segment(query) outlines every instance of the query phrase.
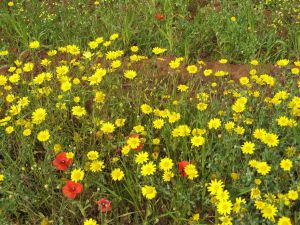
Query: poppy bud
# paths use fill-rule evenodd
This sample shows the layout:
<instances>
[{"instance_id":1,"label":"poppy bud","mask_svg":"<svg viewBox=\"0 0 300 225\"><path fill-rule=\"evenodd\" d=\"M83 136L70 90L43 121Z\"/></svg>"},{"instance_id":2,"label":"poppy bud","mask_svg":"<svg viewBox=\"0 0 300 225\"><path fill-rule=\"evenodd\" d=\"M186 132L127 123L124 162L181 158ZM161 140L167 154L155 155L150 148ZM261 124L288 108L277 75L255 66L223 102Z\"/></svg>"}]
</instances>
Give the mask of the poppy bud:
<instances>
[{"instance_id":1,"label":"poppy bud","mask_svg":"<svg viewBox=\"0 0 300 225\"><path fill-rule=\"evenodd\" d=\"M112 206L110 201L105 198L103 198L97 202L98 206L98 210L102 212L103 213L107 212L112 210Z\"/></svg>"},{"instance_id":2,"label":"poppy bud","mask_svg":"<svg viewBox=\"0 0 300 225\"><path fill-rule=\"evenodd\" d=\"M164 21L165 20L165 16L158 12L158 13L155 14L155 19L158 21Z\"/></svg>"}]
</instances>

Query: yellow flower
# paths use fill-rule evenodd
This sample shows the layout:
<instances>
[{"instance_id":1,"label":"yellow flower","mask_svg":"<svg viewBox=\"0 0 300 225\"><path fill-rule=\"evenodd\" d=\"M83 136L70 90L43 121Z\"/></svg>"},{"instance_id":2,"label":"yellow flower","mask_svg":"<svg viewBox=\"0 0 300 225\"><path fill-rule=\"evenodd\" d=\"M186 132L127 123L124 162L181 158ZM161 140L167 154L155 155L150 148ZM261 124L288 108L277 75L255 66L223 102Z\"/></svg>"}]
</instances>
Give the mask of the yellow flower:
<instances>
[{"instance_id":1,"label":"yellow flower","mask_svg":"<svg viewBox=\"0 0 300 225\"><path fill-rule=\"evenodd\" d=\"M5 177L3 173L2 175L0 172L0 182L4 181Z\"/></svg>"},{"instance_id":2,"label":"yellow flower","mask_svg":"<svg viewBox=\"0 0 300 225\"><path fill-rule=\"evenodd\" d=\"M102 104L104 102L106 94L101 91L96 91L98 92L95 92L94 102L99 103L97 104Z\"/></svg>"},{"instance_id":3,"label":"yellow flower","mask_svg":"<svg viewBox=\"0 0 300 225\"><path fill-rule=\"evenodd\" d=\"M160 139L158 138L156 138L152 140L152 143L155 145L159 145L160 143Z\"/></svg>"},{"instance_id":4,"label":"yellow flower","mask_svg":"<svg viewBox=\"0 0 300 225\"><path fill-rule=\"evenodd\" d=\"M86 115L86 111L85 108L84 108L80 106L73 106L72 109L72 115L79 117L81 117L85 115Z\"/></svg>"},{"instance_id":5,"label":"yellow flower","mask_svg":"<svg viewBox=\"0 0 300 225\"><path fill-rule=\"evenodd\" d=\"M172 160L172 159L166 157L166 158L161 159L160 163L159 164L159 168L164 171L168 171L168 170L172 169L172 168L174 164Z\"/></svg>"},{"instance_id":6,"label":"yellow flower","mask_svg":"<svg viewBox=\"0 0 300 225\"><path fill-rule=\"evenodd\" d=\"M225 129L228 131L232 131L234 129L235 125L235 123L231 121L227 122L225 125Z\"/></svg>"},{"instance_id":7,"label":"yellow flower","mask_svg":"<svg viewBox=\"0 0 300 225\"><path fill-rule=\"evenodd\" d=\"M213 180L209 183L208 187L208 191L209 191L211 195L216 195L218 192L223 190L224 186L223 182L220 180L215 180L217 179Z\"/></svg>"},{"instance_id":8,"label":"yellow flower","mask_svg":"<svg viewBox=\"0 0 300 225\"><path fill-rule=\"evenodd\" d=\"M180 92L184 92L188 90L188 86L184 85L178 85L177 88Z\"/></svg>"},{"instance_id":9,"label":"yellow flower","mask_svg":"<svg viewBox=\"0 0 300 225\"><path fill-rule=\"evenodd\" d=\"M279 142L278 137L276 134L272 133L267 133L262 137L261 141L267 145L269 147L274 147L278 146Z\"/></svg>"},{"instance_id":10,"label":"yellow flower","mask_svg":"<svg viewBox=\"0 0 300 225\"><path fill-rule=\"evenodd\" d=\"M271 167L265 162L258 162L256 166L257 172L262 175L265 175L269 173L271 169Z\"/></svg>"},{"instance_id":11,"label":"yellow flower","mask_svg":"<svg viewBox=\"0 0 300 225\"><path fill-rule=\"evenodd\" d=\"M79 168L80 169L73 169L71 173L71 179L73 182L77 182L83 180L84 176L85 175L83 170Z\"/></svg>"},{"instance_id":12,"label":"yellow flower","mask_svg":"<svg viewBox=\"0 0 300 225\"><path fill-rule=\"evenodd\" d=\"M175 137L183 137L188 136L190 135L191 129L186 125L179 125L179 126L173 129L172 132L172 136Z\"/></svg>"},{"instance_id":13,"label":"yellow flower","mask_svg":"<svg viewBox=\"0 0 300 225\"><path fill-rule=\"evenodd\" d=\"M111 176L114 181L121 181L124 177L124 172L119 168L114 169L111 173Z\"/></svg>"},{"instance_id":14,"label":"yellow flower","mask_svg":"<svg viewBox=\"0 0 300 225\"><path fill-rule=\"evenodd\" d=\"M259 199L261 197L261 193L259 189L257 188L252 188L251 191L251 196L250 194L251 198L252 199Z\"/></svg>"},{"instance_id":15,"label":"yellow flower","mask_svg":"<svg viewBox=\"0 0 300 225\"><path fill-rule=\"evenodd\" d=\"M156 197L157 193L156 189L154 188L156 187L146 185L141 188L142 190L142 195L148 199L150 200Z\"/></svg>"},{"instance_id":16,"label":"yellow flower","mask_svg":"<svg viewBox=\"0 0 300 225\"><path fill-rule=\"evenodd\" d=\"M283 159L282 161L281 159L280 166L284 171L290 171L293 165L293 162L291 160L287 159Z\"/></svg>"},{"instance_id":17,"label":"yellow flower","mask_svg":"<svg viewBox=\"0 0 300 225\"><path fill-rule=\"evenodd\" d=\"M115 69L120 67L122 64L120 60L115 60L113 61L112 61L110 65L111 67L111 68Z\"/></svg>"},{"instance_id":18,"label":"yellow flower","mask_svg":"<svg viewBox=\"0 0 300 225\"><path fill-rule=\"evenodd\" d=\"M143 165L141 168L141 172L142 176L144 176L153 175L156 171L156 165L151 161L149 162L148 163Z\"/></svg>"},{"instance_id":19,"label":"yellow flower","mask_svg":"<svg viewBox=\"0 0 300 225\"><path fill-rule=\"evenodd\" d=\"M232 174L231 172L231 178L234 180L238 180L240 177L241 176L237 173L233 172Z\"/></svg>"},{"instance_id":20,"label":"yellow flower","mask_svg":"<svg viewBox=\"0 0 300 225\"><path fill-rule=\"evenodd\" d=\"M109 39L112 41L116 40L119 36L119 34L117 33L115 33L111 35Z\"/></svg>"},{"instance_id":21,"label":"yellow flower","mask_svg":"<svg viewBox=\"0 0 300 225\"><path fill-rule=\"evenodd\" d=\"M25 72L29 72L33 70L34 68L34 64L29 62L25 64L24 63L23 71ZM17 75L16 73L15 76Z\"/></svg>"},{"instance_id":22,"label":"yellow flower","mask_svg":"<svg viewBox=\"0 0 300 225\"><path fill-rule=\"evenodd\" d=\"M58 143L54 145L53 149L55 152L56 153L60 152L62 149L62 148L61 144L58 144Z\"/></svg>"},{"instance_id":23,"label":"yellow flower","mask_svg":"<svg viewBox=\"0 0 300 225\"><path fill-rule=\"evenodd\" d=\"M138 46L133 46L129 49L133 52L138 52L139 48Z\"/></svg>"},{"instance_id":24,"label":"yellow flower","mask_svg":"<svg viewBox=\"0 0 300 225\"><path fill-rule=\"evenodd\" d=\"M7 78L3 75L0 75L0 86L5 86L7 82Z\"/></svg>"},{"instance_id":25,"label":"yellow flower","mask_svg":"<svg viewBox=\"0 0 300 225\"><path fill-rule=\"evenodd\" d=\"M92 41L88 43L90 49L96 49L100 43L99 43L96 41Z\"/></svg>"},{"instance_id":26,"label":"yellow flower","mask_svg":"<svg viewBox=\"0 0 300 225\"><path fill-rule=\"evenodd\" d=\"M199 221L200 217L200 214L199 213L195 213L195 215L194 213L190 219L192 221Z\"/></svg>"},{"instance_id":27,"label":"yellow flower","mask_svg":"<svg viewBox=\"0 0 300 225\"><path fill-rule=\"evenodd\" d=\"M145 127L141 125L136 125L138 126L134 126L133 129L135 132L143 134L145 131Z\"/></svg>"},{"instance_id":28,"label":"yellow flower","mask_svg":"<svg viewBox=\"0 0 300 225\"><path fill-rule=\"evenodd\" d=\"M111 41L105 41L103 44L104 47L107 47L111 45Z\"/></svg>"},{"instance_id":29,"label":"yellow flower","mask_svg":"<svg viewBox=\"0 0 300 225\"><path fill-rule=\"evenodd\" d=\"M99 153L96 151L89 151L87 154L88 159L91 160L95 160L99 158Z\"/></svg>"},{"instance_id":30,"label":"yellow flower","mask_svg":"<svg viewBox=\"0 0 300 225\"><path fill-rule=\"evenodd\" d=\"M221 64L225 64L229 61L226 59L220 59L219 62Z\"/></svg>"},{"instance_id":31,"label":"yellow flower","mask_svg":"<svg viewBox=\"0 0 300 225\"><path fill-rule=\"evenodd\" d=\"M40 64L46 67L47 66L51 64L51 61L47 59L43 59L43 61L42 59Z\"/></svg>"},{"instance_id":32,"label":"yellow flower","mask_svg":"<svg viewBox=\"0 0 300 225\"><path fill-rule=\"evenodd\" d=\"M117 127L121 127L125 125L125 123L126 119L118 118L120 119L116 119L115 124Z\"/></svg>"},{"instance_id":33,"label":"yellow flower","mask_svg":"<svg viewBox=\"0 0 300 225\"><path fill-rule=\"evenodd\" d=\"M289 124L290 120L285 116L282 116L276 119L278 125L284 127L285 126L289 126Z\"/></svg>"},{"instance_id":34,"label":"yellow flower","mask_svg":"<svg viewBox=\"0 0 300 225\"><path fill-rule=\"evenodd\" d=\"M64 92L66 92L70 90L72 86L72 84L68 81L64 81L66 82L62 82L61 85L61 90Z\"/></svg>"},{"instance_id":35,"label":"yellow flower","mask_svg":"<svg viewBox=\"0 0 300 225\"><path fill-rule=\"evenodd\" d=\"M29 48L34 49L36 49L40 47L40 43L37 41L33 41L29 43Z\"/></svg>"},{"instance_id":36,"label":"yellow flower","mask_svg":"<svg viewBox=\"0 0 300 225\"><path fill-rule=\"evenodd\" d=\"M218 129L221 125L221 120L218 118L215 118L211 119L208 123L208 128L211 129Z\"/></svg>"},{"instance_id":37,"label":"yellow flower","mask_svg":"<svg viewBox=\"0 0 300 225\"><path fill-rule=\"evenodd\" d=\"M191 140L192 146L198 147L203 145L205 142L205 138L201 136L193 136Z\"/></svg>"},{"instance_id":38,"label":"yellow flower","mask_svg":"<svg viewBox=\"0 0 300 225\"><path fill-rule=\"evenodd\" d=\"M95 160L91 162L90 166L89 170L90 168L90 171L95 172L100 172L105 168L104 163L104 162L99 160Z\"/></svg>"},{"instance_id":39,"label":"yellow flower","mask_svg":"<svg viewBox=\"0 0 300 225\"><path fill-rule=\"evenodd\" d=\"M173 61L170 61L169 65L171 69L175 69L179 67L180 65L180 61L176 60L171 60Z\"/></svg>"},{"instance_id":40,"label":"yellow flower","mask_svg":"<svg viewBox=\"0 0 300 225\"><path fill-rule=\"evenodd\" d=\"M262 140L263 138L267 133L264 129L262 129L258 128L254 130L253 136L257 139Z\"/></svg>"},{"instance_id":41,"label":"yellow flower","mask_svg":"<svg viewBox=\"0 0 300 225\"><path fill-rule=\"evenodd\" d=\"M134 79L137 75L136 71L132 70L127 70L124 72L124 76L129 79Z\"/></svg>"},{"instance_id":42,"label":"yellow flower","mask_svg":"<svg viewBox=\"0 0 300 225\"><path fill-rule=\"evenodd\" d=\"M84 225L98 225L97 221L91 218L89 219L84 221Z\"/></svg>"},{"instance_id":43,"label":"yellow flower","mask_svg":"<svg viewBox=\"0 0 300 225\"><path fill-rule=\"evenodd\" d=\"M222 190L218 192L216 196L215 196L218 201L225 201L229 200L229 198L230 196L228 191L226 190Z\"/></svg>"},{"instance_id":44,"label":"yellow flower","mask_svg":"<svg viewBox=\"0 0 300 225\"><path fill-rule=\"evenodd\" d=\"M188 65L190 66L186 66L188 67L186 68L188 72L188 73L193 74L197 73L198 69L196 65Z\"/></svg>"},{"instance_id":45,"label":"yellow flower","mask_svg":"<svg viewBox=\"0 0 300 225\"><path fill-rule=\"evenodd\" d=\"M246 141L241 147L242 152L245 154L253 154L255 149L255 144L252 142L250 142Z\"/></svg>"},{"instance_id":46,"label":"yellow flower","mask_svg":"<svg viewBox=\"0 0 300 225\"><path fill-rule=\"evenodd\" d=\"M156 47L152 49L152 52L156 55L158 55L163 53L168 49Z\"/></svg>"},{"instance_id":47,"label":"yellow flower","mask_svg":"<svg viewBox=\"0 0 300 225\"><path fill-rule=\"evenodd\" d=\"M277 225L292 225L290 218L284 216L282 217L278 220L278 221Z\"/></svg>"},{"instance_id":48,"label":"yellow flower","mask_svg":"<svg viewBox=\"0 0 300 225\"><path fill-rule=\"evenodd\" d=\"M287 195L290 200L294 200L294 201L298 199L299 197L298 192L294 190L289 190L288 194Z\"/></svg>"},{"instance_id":49,"label":"yellow flower","mask_svg":"<svg viewBox=\"0 0 300 225\"><path fill-rule=\"evenodd\" d=\"M248 82L250 82L248 77L241 77L239 80L239 81L241 85L246 85L250 83Z\"/></svg>"},{"instance_id":50,"label":"yellow flower","mask_svg":"<svg viewBox=\"0 0 300 225\"><path fill-rule=\"evenodd\" d=\"M148 161L149 154L147 153L149 152L144 152L142 151L138 153L135 157L135 162L138 164L142 164Z\"/></svg>"},{"instance_id":51,"label":"yellow flower","mask_svg":"<svg viewBox=\"0 0 300 225\"><path fill-rule=\"evenodd\" d=\"M141 109L144 114L148 114L152 113L153 110L152 110L151 106L150 106L146 104L142 104L140 108L141 108Z\"/></svg>"},{"instance_id":52,"label":"yellow flower","mask_svg":"<svg viewBox=\"0 0 300 225\"><path fill-rule=\"evenodd\" d=\"M201 136L205 134L206 132L206 130L204 129L194 128L192 131L192 135L195 136Z\"/></svg>"},{"instance_id":53,"label":"yellow flower","mask_svg":"<svg viewBox=\"0 0 300 225\"><path fill-rule=\"evenodd\" d=\"M65 75L69 72L69 67L65 66L58 66L58 68L57 66L55 70L56 72L58 77L61 77Z\"/></svg>"},{"instance_id":54,"label":"yellow flower","mask_svg":"<svg viewBox=\"0 0 300 225\"><path fill-rule=\"evenodd\" d=\"M73 79L73 84L76 85L80 84L81 80L80 82L80 79L76 78Z\"/></svg>"},{"instance_id":55,"label":"yellow flower","mask_svg":"<svg viewBox=\"0 0 300 225\"><path fill-rule=\"evenodd\" d=\"M262 215L263 217L272 221L274 221L274 216L278 215L277 214L277 210L278 211L276 207L274 205L270 204L264 204L264 205L261 211L262 213Z\"/></svg>"},{"instance_id":56,"label":"yellow flower","mask_svg":"<svg viewBox=\"0 0 300 225\"><path fill-rule=\"evenodd\" d=\"M232 202L229 200L230 201L226 200L224 201L220 201L217 205L217 209L218 213L220 213L222 215L226 215L231 213L232 209Z\"/></svg>"},{"instance_id":57,"label":"yellow flower","mask_svg":"<svg viewBox=\"0 0 300 225\"><path fill-rule=\"evenodd\" d=\"M256 59L252 60L251 59L250 64L255 66L259 64L258 60L254 60Z\"/></svg>"},{"instance_id":58,"label":"yellow flower","mask_svg":"<svg viewBox=\"0 0 300 225\"><path fill-rule=\"evenodd\" d=\"M107 71L106 69L102 68L98 68L93 75L88 78L88 80L90 83L90 85L96 85L100 84L104 76L106 75Z\"/></svg>"},{"instance_id":59,"label":"yellow flower","mask_svg":"<svg viewBox=\"0 0 300 225\"><path fill-rule=\"evenodd\" d=\"M233 16L229 19L233 22L237 22L235 21L237 20L235 16Z\"/></svg>"},{"instance_id":60,"label":"yellow flower","mask_svg":"<svg viewBox=\"0 0 300 225\"><path fill-rule=\"evenodd\" d=\"M75 96L73 99L73 100L75 103L79 103L80 101L80 97L79 96Z\"/></svg>"},{"instance_id":61,"label":"yellow flower","mask_svg":"<svg viewBox=\"0 0 300 225\"><path fill-rule=\"evenodd\" d=\"M67 152L66 154L66 158L71 159L75 158L74 157L74 153L72 152Z\"/></svg>"},{"instance_id":62,"label":"yellow flower","mask_svg":"<svg viewBox=\"0 0 300 225\"><path fill-rule=\"evenodd\" d=\"M31 135L31 130L29 129L25 129L23 132L23 136L27 136L26 137Z\"/></svg>"},{"instance_id":63,"label":"yellow flower","mask_svg":"<svg viewBox=\"0 0 300 225\"><path fill-rule=\"evenodd\" d=\"M0 51L0 56L6 56L10 53L6 50L2 50L4 51Z\"/></svg>"},{"instance_id":64,"label":"yellow flower","mask_svg":"<svg viewBox=\"0 0 300 225\"><path fill-rule=\"evenodd\" d=\"M173 112L168 115L168 119L169 123L174 123L180 119L181 117L180 113Z\"/></svg>"},{"instance_id":65,"label":"yellow flower","mask_svg":"<svg viewBox=\"0 0 300 225\"><path fill-rule=\"evenodd\" d=\"M115 128L114 124L113 124L109 122L105 122L107 123L103 123L101 127L102 128L100 128L103 133L109 134L114 132Z\"/></svg>"},{"instance_id":66,"label":"yellow flower","mask_svg":"<svg viewBox=\"0 0 300 225\"><path fill-rule=\"evenodd\" d=\"M153 127L156 129L161 129L164 125L164 120L162 119L157 119L153 121Z\"/></svg>"},{"instance_id":67,"label":"yellow flower","mask_svg":"<svg viewBox=\"0 0 300 225\"><path fill-rule=\"evenodd\" d=\"M287 66L289 64L289 60L285 59L280 59L282 60L278 60L276 63L277 66L282 67Z\"/></svg>"},{"instance_id":68,"label":"yellow flower","mask_svg":"<svg viewBox=\"0 0 300 225\"><path fill-rule=\"evenodd\" d=\"M163 181L167 182L172 181L170 180L174 177L174 173L170 171L166 170L168 171L164 171L163 177Z\"/></svg>"},{"instance_id":69,"label":"yellow flower","mask_svg":"<svg viewBox=\"0 0 300 225\"><path fill-rule=\"evenodd\" d=\"M49 140L50 136L50 134L48 130L46 129L47 130L40 131L37 136L37 138L40 142L44 142L48 140Z\"/></svg>"},{"instance_id":70,"label":"yellow flower","mask_svg":"<svg viewBox=\"0 0 300 225\"><path fill-rule=\"evenodd\" d=\"M300 72L299 68L292 68L291 71L292 74L297 75L300 73Z\"/></svg>"},{"instance_id":71,"label":"yellow flower","mask_svg":"<svg viewBox=\"0 0 300 225\"><path fill-rule=\"evenodd\" d=\"M32 123L34 124L38 124L42 123L45 119L47 114L46 110L42 108L39 108L35 110L32 114Z\"/></svg>"},{"instance_id":72,"label":"yellow flower","mask_svg":"<svg viewBox=\"0 0 300 225\"><path fill-rule=\"evenodd\" d=\"M57 51L55 50L51 50L47 52L48 57L49 56L53 56L57 54Z\"/></svg>"},{"instance_id":73,"label":"yellow flower","mask_svg":"<svg viewBox=\"0 0 300 225\"><path fill-rule=\"evenodd\" d=\"M124 51L120 50L116 50L118 51L110 51L106 53L106 59L109 60L114 60L118 58L124 54Z\"/></svg>"},{"instance_id":74,"label":"yellow flower","mask_svg":"<svg viewBox=\"0 0 300 225\"><path fill-rule=\"evenodd\" d=\"M127 145L132 149L136 149L141 143L141 142L140 138L136 137L129 137L126 142Z\"/></svg>"},{"instance_id":75,"label":"yellow flower","mask_svg":"<svg viewBox=\"0 0 300 225\"><path fill-rule=\"evenodd\" d=\"M14 130L14 127L10 126L8 126L5 130L7 134L11 134Z\"/></svg>"},{"instance_id":76,"label":"yellow flower","mask_svg":"<svg viewBox=\"0 0 300 225\"><path fill-rule=\"evenodd\" d=\"M212 82L214 83L211 83L211 87L217 87L218 84L216 82Z\"/></svg>"},{"instance_id":77,"label":"yellow flower","mask_svg":"<svg viewBox=\"0 0 300 225\"><path fill-rule=\"evenodd\" d=\"M129 145L125 145L121 150L121 152L123 155L127 155L129 153L130 149L131 149Z\"/></svg>"},{"instance_id":78,"label":"yellow flower","mask_svg":"<svg viewBox=\"0 0 300 225\"><path fill-rule=\"evenodd\" d=\"M198 175L199 177L198 172L195 165L191 164L189 164L184 168L184 172L186 173L188 179L192 180L198 177Z\"/></svg>"},{"instance_id":79,"label":"yellow flower","mask_svg":"<svg viewBox=\"0 0 300 225\"><path fill-rule=\"evenodd\" d=\"M210 76L213 72L213 70L211 69L205 69L203 72L204 76Z\"/></svg>"}]
</instances>

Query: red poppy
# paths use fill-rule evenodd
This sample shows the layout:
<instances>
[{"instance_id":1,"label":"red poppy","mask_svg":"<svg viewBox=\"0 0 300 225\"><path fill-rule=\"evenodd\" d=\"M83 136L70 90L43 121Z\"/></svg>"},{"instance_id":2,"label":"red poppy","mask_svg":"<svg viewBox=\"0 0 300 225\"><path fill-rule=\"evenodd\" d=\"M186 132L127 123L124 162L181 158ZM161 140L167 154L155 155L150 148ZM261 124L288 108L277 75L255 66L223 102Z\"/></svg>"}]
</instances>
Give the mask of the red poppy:
<instances>
[{"instance_id":1,"label":"red poppy","mask_svg":"<svg viewBox=\"0 0 300 225\"><path fill-rule=\"evenodd\" d=\"M139 134L130 134L130 135L126 137L126 140L131 137L135 138L135 137L139 138L140 139L140 145L136 148L132 150L139 151L144 147L144 145L143 140L140 138L139 137Z\"/></svg>"},{"instance_id":2,"label":"red poppy","mask_svg":"<svg viewBox=\"0 0 300 225\"><path fill-rule=\"evenodd\" d=\"M102 213L104 213L112 210L112 206L110 201L105 198L103 198L97 202L98 206L98 210L100 211L100 209Z\"/></svg>"},{"instance_id":3,"label":"red poppy","mask_svg":"<svg viewBox=\"0 0 300 225\"><path fill-rule=\"evenodd\" d=\"M64 187L62 189L63 194L67 197L71 199L73 199L79 194L83 191L83 186L82 184L71 181L68 181Z\"/></svg>"},{"instance_id":4,"label":"red poppy","mask_svg":"<svg viewBox=\"0 0 300 225\"><path fill-rule=\"evenodd\" d=\"M182 176L186 176L186 174L184 170L185 168L185 167L190 163L186 161L182 161L178 163L178 168L181 175Z\"/></svg>"},{"instance_id":5,"label":"red poppy","mask_svg":"<svg viewBox=\"0 0 300 225\"><path fill-rule=\"evenodd\" d=\"M73 159L71 158L67 158L66 156L66 152L62 152L58 154L52 162L53 166L54 166L59 170L63 171L67 170L67 169L72 163Z\"/></svg>"},{"instance_id":6,"label":"red poppy","mask_svg":"<svg viewBox=\"0 0 300 225\"><path fill-rule=\"evenodd\" d=\"M159 21L161 21L165 20L165 16L158 12L155 14L155 19Z\"/></svg>"}]
</instances>

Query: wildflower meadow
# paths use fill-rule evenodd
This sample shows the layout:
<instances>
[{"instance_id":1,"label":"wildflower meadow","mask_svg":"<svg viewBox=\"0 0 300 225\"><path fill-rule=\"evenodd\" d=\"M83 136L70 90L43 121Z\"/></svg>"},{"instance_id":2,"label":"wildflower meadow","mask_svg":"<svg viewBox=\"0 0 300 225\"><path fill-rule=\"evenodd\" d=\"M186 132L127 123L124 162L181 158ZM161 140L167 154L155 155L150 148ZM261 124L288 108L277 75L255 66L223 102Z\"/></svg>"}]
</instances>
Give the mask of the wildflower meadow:
<instances>
[{"instance_id":1,"label":"wildflower meadow","mask_svg":"<svg viewBox=\"0 0 300 225\"><path fill-rule=\"evenodd\" d=\"M300 225L300 126L298 122L300 115L300 8L297 0L223 0L161 0L45 1L0 1L0 225L159 225Z\"/></svg>"}]
</instances>

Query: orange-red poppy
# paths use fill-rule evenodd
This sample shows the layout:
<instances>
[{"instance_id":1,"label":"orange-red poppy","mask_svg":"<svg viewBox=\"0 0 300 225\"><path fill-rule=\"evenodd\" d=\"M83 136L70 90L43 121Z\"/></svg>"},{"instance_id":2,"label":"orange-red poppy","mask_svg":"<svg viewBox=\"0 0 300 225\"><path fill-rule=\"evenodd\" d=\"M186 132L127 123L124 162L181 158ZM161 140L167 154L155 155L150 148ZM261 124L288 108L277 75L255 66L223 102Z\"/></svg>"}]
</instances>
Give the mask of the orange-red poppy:
<instances>
[{"instance_id":1,"label":"orange-red poppy","mask_svg":"<svg viewBox=\"0 0 300 225\"><path fill-rule=\"evenodd\" d=\"M77 198L75 197L83 191L83 186L82 184L71 181L68 181L64 187L62 189L63 194L67 197L71 199Z\"/></svg>"},{"instance_id":2,"label":"orange-red poppy","mask_svg":"<svg viewBox=\"0 0 300 225\"><path fill-rule=\"evenodd\" d=\"M67 169L72 163L73 159L71 158L67 158L66 156L66 152L62 152L58 154L52 162L53 166L54 166L59 170L63 171L67 170Z\"/></svg>"}]
</instances>

